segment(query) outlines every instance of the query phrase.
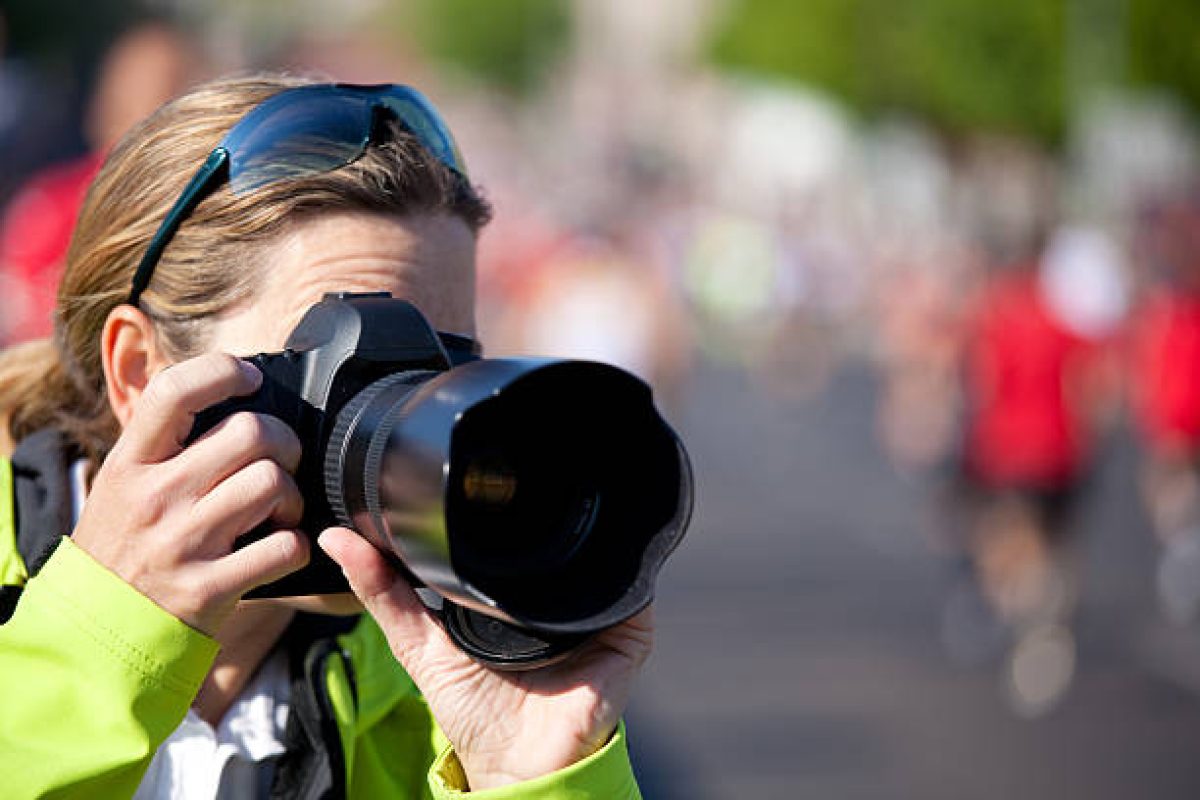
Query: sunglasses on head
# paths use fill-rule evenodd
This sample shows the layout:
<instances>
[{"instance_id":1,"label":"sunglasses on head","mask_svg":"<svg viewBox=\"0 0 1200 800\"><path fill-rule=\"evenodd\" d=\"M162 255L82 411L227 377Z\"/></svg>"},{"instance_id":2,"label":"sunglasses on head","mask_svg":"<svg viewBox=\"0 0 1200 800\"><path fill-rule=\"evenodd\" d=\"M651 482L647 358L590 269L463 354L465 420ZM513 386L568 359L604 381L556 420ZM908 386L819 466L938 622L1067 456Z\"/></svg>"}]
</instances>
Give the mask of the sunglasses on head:
<instances>
[{"instance_id":1,"label":"sunglasses on head","mask_svg":"<svg viewBox=\"0 0 1200 800\"><path fill-rule=\"evenodd\" d=\"M440 162L465 179L467 170L450 130L431 103L415 89L400 85L361 86L344 84L322 84L284 90L259 104L233 126L191 179L153 237L135 273L127 303L137 306L170 239L202 200L227 181L235 194L242 195L270 184L333 170L356 161L372 141L378 141L382 123L394 119Z\"/></svg>"}]
</instances>

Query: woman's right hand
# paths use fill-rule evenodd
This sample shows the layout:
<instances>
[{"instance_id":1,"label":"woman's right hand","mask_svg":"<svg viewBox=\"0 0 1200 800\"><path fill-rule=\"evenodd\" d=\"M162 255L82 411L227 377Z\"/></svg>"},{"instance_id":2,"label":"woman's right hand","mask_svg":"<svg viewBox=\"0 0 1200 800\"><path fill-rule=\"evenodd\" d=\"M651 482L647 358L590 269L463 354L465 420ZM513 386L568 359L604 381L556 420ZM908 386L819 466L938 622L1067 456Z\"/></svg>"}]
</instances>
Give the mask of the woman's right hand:
<instances>
[{"instance_id":1,"label":"woman's right hand","mask_svg":"<svg viewBox=\"0 0 1200 800\"><path fill-rule=\"evenodd\" d=\"M173 365L151 378L120 438L96 475L72 538L75 544L165 610L199 631L213 635L244 593L299 569L309 560L308 538L292 528L300 522L304 502L291 475L300 461L301 445L291 428L270 415L241 412L233 414L185 448L197 412L226 399L252 393L261 383L262 375L253 365L225 354L208 354ZM284 528L234 550L234 540L267 519Z\"/></svg>"}]
</instances>

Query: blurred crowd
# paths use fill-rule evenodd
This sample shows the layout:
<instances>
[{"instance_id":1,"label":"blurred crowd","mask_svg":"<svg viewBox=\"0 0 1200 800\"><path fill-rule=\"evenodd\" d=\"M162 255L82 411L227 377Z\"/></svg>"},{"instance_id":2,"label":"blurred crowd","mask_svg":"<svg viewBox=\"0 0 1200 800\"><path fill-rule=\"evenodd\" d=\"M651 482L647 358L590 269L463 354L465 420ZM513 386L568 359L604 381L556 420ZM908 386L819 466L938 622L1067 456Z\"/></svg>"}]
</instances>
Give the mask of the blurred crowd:
<instances>
[{"instance_id":1,"label":"blurred crowd","mask_svg":"<svg viewBox=\"0 0 1200 800\"><path fill-rule=\"evenodd\" d=\"M907 117L864 124L828 98L802 88L746 80L685 63L690 40L664 11L639 18L636 37L628 20L593 3L587 32L536 95L520 99L447 76L403 43L344 27L274 43L266 55L213 43L160 20L131 27L107 48L73 113L50 114L38 104L53 82L14 56L0 60L0 201L0 343L49 335L55 287L80 201L104 154L127 128L187 85L229 70L264 67L323 73L343 82L412 82L443 108L497 214L480 243L481 334L490 352L592 357L624 366L651 382L669 415L687 402L688 374L702 362L739 372L783 403L801 403L819 393L846 362L870 363L879 375L877 437L898 470L920 477L940 509L933 541L958 566L942 620L944 644L952 657L969 662L1005 653L1015 708L1033 715L1053 705L1070 681L1075 655L1070 630L1079 592L1077 508L1113 426L1131 423L1142 445L1142 493L1163 552L1157 580L1164 615L1181 625L1194 622L1200 607L1200 189L1196 130L1184 112L1161 99L1108 93L1081 102L1060 150L994 135L948 138Z\"/></svg>"}]
</instances>

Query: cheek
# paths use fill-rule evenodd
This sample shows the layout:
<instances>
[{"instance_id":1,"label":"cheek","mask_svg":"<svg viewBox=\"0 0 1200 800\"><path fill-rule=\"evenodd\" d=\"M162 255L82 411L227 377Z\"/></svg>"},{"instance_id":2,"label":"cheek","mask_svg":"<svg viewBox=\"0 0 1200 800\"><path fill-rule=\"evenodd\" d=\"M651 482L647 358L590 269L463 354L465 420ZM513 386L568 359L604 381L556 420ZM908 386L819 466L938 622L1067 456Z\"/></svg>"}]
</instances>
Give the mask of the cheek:
<instances>
[{"instance_id":1,"label":"cheek","mask_svg":"<svg viewBox=\"0 0 1200 800\"><path fill-rule=\"evenodd\" d=\"M208 350L230 353L239 356L247 356L265 352L273 352L281 350L291 332L291 327L284 323L289 317L278 309L273 309L264 303L256 303L250 307L224 317L212 326Z\"/></svg>"},{"instance_id":2,"label":"cheek","mask_svg":"<svg viewBox=\"0 0 1200 800\"><path fill-rule=\"evenodd\" d=\"M452 274L432 276L406 293L408 298L414 302L434 327L441 330L469 335L475 335L475 295L473 274Z\"/></svg>"}]
</instances>

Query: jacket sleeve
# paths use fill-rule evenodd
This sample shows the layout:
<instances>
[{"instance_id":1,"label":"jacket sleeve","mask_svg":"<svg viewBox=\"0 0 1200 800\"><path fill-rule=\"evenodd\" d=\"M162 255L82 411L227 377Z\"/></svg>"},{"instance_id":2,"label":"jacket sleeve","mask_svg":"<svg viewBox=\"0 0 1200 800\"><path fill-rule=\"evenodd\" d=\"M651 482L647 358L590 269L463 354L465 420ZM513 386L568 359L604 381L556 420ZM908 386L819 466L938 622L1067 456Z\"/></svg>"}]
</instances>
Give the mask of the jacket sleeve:
<instances>
[{"instance_id":1,"label":"jacket sleeve","mask_svg":"<svg viewBox=\"0 0 1200 800\"><path fill-rule=\"evenodd\" d=\"M59 797L64 798L131 797L159 744L179 725L217 653L217 643L170 615L64 538L44 568L27 583L11 619L0 628L0 769L7 798Z\"/></svg>"},{"instance_id":2,"label":"jacket sleeve","mask_svg":"<svg viewBox=\"0 0 1200 800\"><path fill-rule=\"evenodd\" d=\"M641 795L632 771L623 722L612 738L601 750L569 767L535 779L499 788L475 792L469 791L465 774L453 750L448 748L436 759L429 772L430 791L434 800L451 800L455 798L471 798L475 800L641 800Z\"/></svg>"}]
</instances>

